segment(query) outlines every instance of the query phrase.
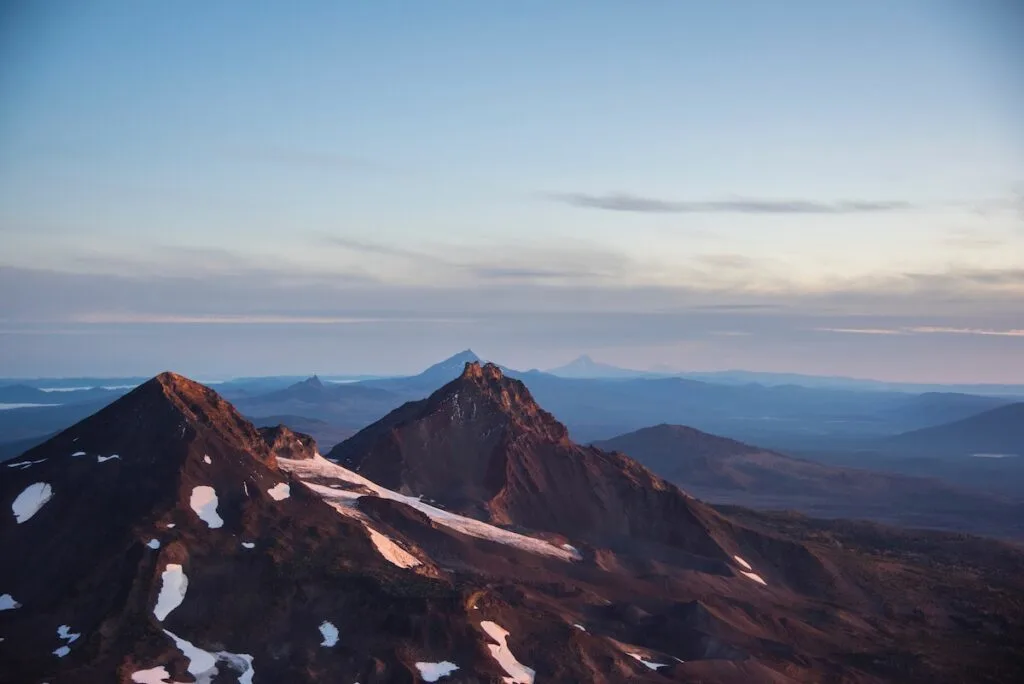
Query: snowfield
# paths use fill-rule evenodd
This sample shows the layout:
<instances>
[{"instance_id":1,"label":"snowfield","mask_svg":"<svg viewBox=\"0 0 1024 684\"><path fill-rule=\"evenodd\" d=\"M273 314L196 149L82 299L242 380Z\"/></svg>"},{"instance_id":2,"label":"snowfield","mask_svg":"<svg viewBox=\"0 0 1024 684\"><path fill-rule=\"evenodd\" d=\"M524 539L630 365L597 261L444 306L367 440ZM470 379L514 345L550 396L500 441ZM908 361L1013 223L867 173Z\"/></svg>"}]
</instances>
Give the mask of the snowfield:
<instances>
[{"instance_id":1,"label":"snowfield","mask_svg":"<svg viewBox=\"0 0 1024 684\"><path fill-rule=\"evenodd\" d=\"M415 665L419 671L422 678L425 682L435 682L439 679L446 676L459 669L457 665L448 661L443 661L438 663L422 662L416 662Z\"/></svg>"},{"instance_id":2,"label":"snowfield","mask_svg":"<svg viewBox=\"0 0 1024 684\"><path fill-rule=\"evenodd\" d=\"M338 642L339 632L335 625L329 621L325 621L319 626L319 630L323 638L323 639L320 645L323 647L334 647Z\"/></svg>"},{"instance_id":3,"label":"snowfield","mask_svg":"<svg viewBox=\"0 0 1024 684\"><path fill-rule=\"evenodd\" d=\"M12 504L12 510L17 522L21 524L32 518L53 496L53 489L48 483L38 482L29 486L16 497Z\"/></svg>"},{"instance_id":4,"label":"snowfield","mask_svg":"<svg viewBox=\"0 0 1024 684\"><path fill-rule=\"evenodd\" d=\"M190 499L190 506L200 519L204 521L212 530L223 526L223 521L217 512L218 499L215 490L209 486L196 486L193 489Z\"/></svg>"},{"instance_id":5,"label":"snowfield","mask_svg":"<svg viewBox=\"0 0 1024 684\"><path fill-rule=\"evenodd\" d=\"M190 642L165 629L164 633L174 641L176 646L189 661L187 668L188 673L192 675L197 683L210 683L219 674L218 663L222 662L230 669L238 674L237 684L252 684L255 671L252 656L248 654L242 654L223 651L212 653L199 648Z\"/></svg>"},{"instance_id":6,"label":"snowfield","mask_svg":"<svg viewBox=\"0 0 1024 684\"><path fill-rule=\"evenodd\" d=\"M481 627L496 644L488 644L488 648L494 658L509 676L502 679L507 684L533 684L535 676L535 671L519 662L511 652L507 644L507 639L509 632L496 623L489 621L481 622Z\"/></svg>"},{"instance_id":7,"label":"snowfield","mask_svg":"<svg viewBox=\"0 0 1024 684\"><path fill-rule=\"evenodd\" d=\"M162 586L155 606L153 610L155 617L161 622L176 608L183 602L186 594L188 583L187 577L184 573L180 564L168 564L162 574Z\"/></svg>"},{"instance_id":8,"label":"snowfield","mask_svg":"<svg viewBox=\"0 0 1024 684\"><path fill-rule=\"evenodd\" d=\"M268 490L268 493L274 500L279 501L289 498L290 494L290 486L285 483L279 483Z\"/></svg>"},{"instance_id":9,"label":"snowfield","mask_svg":"<svg viewBox=\"0 0 1024 684\"><path fill-rule=\"evenodd\" d=\"M403 549L389 537L381 533L364 523L364 527L368 532L372 542L380 554L387 560L398 567L403 568L409 568L421 565L420 560Z\"/></svg>"},{"instance_id":10,"label":"snowfield","mask_svg":"<svg viewBox=\"0 0 1024 684\"><path fill-rule=\"evenodd\" d=\"M582 559L577 550L563 548L545 541L509 531L474 519L448 512L430 505L415 497L403 495L380 486L368 479L329 461L318 454L312 459L295 460L279 458L278 463L282 469L299 477L304 485L318 494L341 514L363 519L355 503L361 496L372 495L406 504L425 514L434 522L466 535L514 547L534 554L550 556L565 561L573 561ZM332 484L325 485L307 481L312 479L335 480ZM345 483L346 489L338 489L339 483Z\"/></svg>"}]
</instances>

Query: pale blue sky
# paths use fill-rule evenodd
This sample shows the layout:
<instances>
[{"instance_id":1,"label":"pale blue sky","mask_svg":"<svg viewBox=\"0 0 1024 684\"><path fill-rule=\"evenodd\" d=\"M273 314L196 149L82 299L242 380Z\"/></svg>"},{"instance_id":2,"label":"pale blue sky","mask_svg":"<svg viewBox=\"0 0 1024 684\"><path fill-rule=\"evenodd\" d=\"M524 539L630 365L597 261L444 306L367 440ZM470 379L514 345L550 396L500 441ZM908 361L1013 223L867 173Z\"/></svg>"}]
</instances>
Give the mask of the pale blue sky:
<instances>
[{"instance_id":1,"label":"pale blue sky","mask_svg":"<svg viewBox=\"0 0 1024 684\"><path fill-rule=\"evenodd\" d=\"M785 370L912 380L1024 381L1024 87L1024 9L1012 1L749 2L441 2L6 3L0 20L0 375L143 373L169 368L201 374L410 370L466 345L513 366L553 366L581 352L624 365Z\"/></svg>"}]
</instances>

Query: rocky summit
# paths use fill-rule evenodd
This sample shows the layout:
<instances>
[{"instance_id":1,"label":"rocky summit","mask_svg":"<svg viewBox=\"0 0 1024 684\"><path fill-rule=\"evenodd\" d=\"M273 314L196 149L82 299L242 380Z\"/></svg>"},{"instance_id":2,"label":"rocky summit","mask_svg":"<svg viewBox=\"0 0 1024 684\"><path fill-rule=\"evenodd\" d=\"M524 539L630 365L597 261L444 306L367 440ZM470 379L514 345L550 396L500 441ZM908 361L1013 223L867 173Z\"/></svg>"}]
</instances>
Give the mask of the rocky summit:
<instances>
[{"instance_id":1,"label":"rocky summit","mask_svg":"<svg viewBox=\"0 0 1024 684\"><path fill-rule=\"evenodd\" d=\"M547 682L1010 682L1024 671L1024 552L1017 546L972 537L707 506L624 455L574 444L559 421L538 406L524 385L472 359L460 376L423 400L405 404L321 457L312 438L281 427L256 429L213 390L166 372L2 467L0 479L0 683L421 682L543 684Z\"/></svg>"}]
</instances>

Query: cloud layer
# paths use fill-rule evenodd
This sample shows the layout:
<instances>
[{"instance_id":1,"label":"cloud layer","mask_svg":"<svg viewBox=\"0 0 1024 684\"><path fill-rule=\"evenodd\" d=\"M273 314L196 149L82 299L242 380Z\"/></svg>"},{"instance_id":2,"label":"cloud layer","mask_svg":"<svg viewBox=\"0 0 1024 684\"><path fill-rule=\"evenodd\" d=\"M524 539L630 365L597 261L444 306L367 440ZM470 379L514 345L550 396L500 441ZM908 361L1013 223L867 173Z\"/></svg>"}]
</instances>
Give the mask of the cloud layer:
<instances>
[{"instance_id":1,"label":"cloud layer","mask_svg":"<svg viewBox=\"0 0 1024 684\"><path fill-rule=\"evenodd\" d=\"M624 212L651 213L703 213L736 214L856 214L905 210L915 208L914 204L905 201L891 200L851 200L828 202L794 199L764 199L737 197L722 200L684 201L669 200L626 193L590 194L582 193L557 193L549 195L552 200L575 207Z\"/></svg>"}]
</instances>

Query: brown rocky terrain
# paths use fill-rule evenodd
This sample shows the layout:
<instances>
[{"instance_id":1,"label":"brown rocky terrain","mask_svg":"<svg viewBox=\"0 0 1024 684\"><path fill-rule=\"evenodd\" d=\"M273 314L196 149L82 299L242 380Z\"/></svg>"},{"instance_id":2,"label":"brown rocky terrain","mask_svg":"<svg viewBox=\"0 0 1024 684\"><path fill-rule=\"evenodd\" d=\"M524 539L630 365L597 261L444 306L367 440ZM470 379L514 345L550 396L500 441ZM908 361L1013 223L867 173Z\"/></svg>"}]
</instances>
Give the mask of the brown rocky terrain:
<instances>
[{"instance_id":1,"label":"brown rocky terrain","mask_svg":"<svg viewBox=\"0 0 1024 684\"><path fill-rule=\"evenodd\" d=\"M352 469L321 458L309 438L282 428L257 430L212 391L173 374L162 375L3 467L0 479L0 653L0 682L419 682L988 682L1015 681L1024 666L1024 554L1018 547L970 537L945 536L708 507L628 458L573 444L562 427L495 367L470 364L461 377L424 401L405 406L335 450Z\"/></svg>"}]
</instances>

